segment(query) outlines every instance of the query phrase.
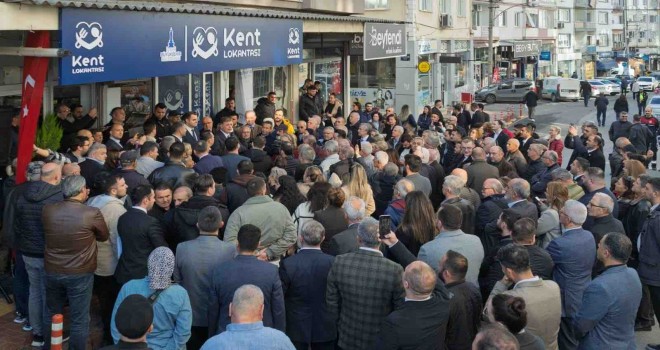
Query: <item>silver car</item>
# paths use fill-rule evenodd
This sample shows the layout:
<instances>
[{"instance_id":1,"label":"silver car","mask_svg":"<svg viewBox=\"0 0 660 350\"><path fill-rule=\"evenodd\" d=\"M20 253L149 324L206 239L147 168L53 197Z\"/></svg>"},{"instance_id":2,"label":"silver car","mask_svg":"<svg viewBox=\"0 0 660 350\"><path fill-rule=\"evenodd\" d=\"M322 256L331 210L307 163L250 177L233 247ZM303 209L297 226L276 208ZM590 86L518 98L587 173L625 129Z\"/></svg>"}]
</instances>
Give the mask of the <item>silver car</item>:
<instances>
[{"instance_id":1,"label":"silver car","mask_svg":"<svg viewBox=\"0 0 660 350\"><path fill-rule=\"evenodd\" d=\"M598 94L610 95L612 91L612 86L600 80L588 80L588 82L594 89L595 87L598 92Z\"/></svg>"},{"instance_id":2,"label":"silver car","mask_svg":"<svg viewBox=\"0 0 660 350\"><path fill-rule=\"evenodd\" d=\"M488 103L503 102L517 102L522 101L523 97L529 93L530 91L535 92L535 88L534 84L531 80L519 79L514 80L508 80L479 89L475 93L475 99Z\"/></svg>"},{"instance_id":3,"label":"silver car","mask_svg":"<svg viewBox=\"0 0 660 350\"><path fill-rule=\"evenodd\" d=\"M611 95L616 95L621 93L621 85L619 84L615 81L607 79L601 79L601 81L607 84L611 85Z\"/></svg>"}]
</instances>

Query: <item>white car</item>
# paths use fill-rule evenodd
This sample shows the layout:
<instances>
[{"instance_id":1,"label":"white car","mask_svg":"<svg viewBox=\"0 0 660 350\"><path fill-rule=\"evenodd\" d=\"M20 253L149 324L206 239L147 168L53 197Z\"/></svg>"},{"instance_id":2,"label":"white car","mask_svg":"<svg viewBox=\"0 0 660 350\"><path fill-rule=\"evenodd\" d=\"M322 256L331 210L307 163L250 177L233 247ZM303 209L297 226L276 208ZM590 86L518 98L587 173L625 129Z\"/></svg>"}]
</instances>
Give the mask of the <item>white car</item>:
<instances>
[{"instance_id":1,"label":"white car","mask_svg":"<svg viewBox=\"0 0 660 350\"><path fill-rule=\"evenodd\" d=\"M646 91L651 91L655 90L658 86L658 82L654 77L650 76L643 76L636 79L640 88Z\"/></svg>"},{"instance_id":2,"label":"white car","mask_svg":"<svg viewBox=\"0 0 660 350\"><path fill-rule=\"evenodd\" d=\"M651 107L653 112L653 114L655 117L660 119L660 95L653 95L648 102L647 107Z\"/></svg>"},{"instance_id":3,"label":"white car","mask_svg":"<svg viewBox=\"0 0 660 350\"><path fill-rule=\"evenodd\" d=\"M592 87L592 91L595 87L598 92L598 94L610 95L612 92L612 86L600 80L588 80L588 82Z\"/></svg>"},{"instance_id":4,"label":"white car","mask_svg":"<svg viewBox=\"0 0 660 350\"><path fill-rule=\"evenodd\" d=\"M611 95L616 95L621 93L621 88L620 84L619 84L614 81L607 79L602 79L600 80L606 84L612 85L611 86Z\"/></svg>"}]
</instances>

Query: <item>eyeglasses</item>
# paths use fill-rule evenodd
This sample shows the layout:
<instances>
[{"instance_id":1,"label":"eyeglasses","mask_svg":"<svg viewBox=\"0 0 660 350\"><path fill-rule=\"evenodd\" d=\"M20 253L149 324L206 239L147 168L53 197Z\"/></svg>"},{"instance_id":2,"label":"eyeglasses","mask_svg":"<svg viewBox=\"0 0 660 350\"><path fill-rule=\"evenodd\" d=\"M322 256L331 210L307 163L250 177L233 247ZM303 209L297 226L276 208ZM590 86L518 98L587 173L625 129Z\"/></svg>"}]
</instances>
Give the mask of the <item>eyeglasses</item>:
<instances>
[{"instance_id":1,"label":"eyeglasses","mask_svg":"<svg viewBox=\"0 0 660 350\"><path fill-rule=\"evenodd\" d=\"M593 202L589 202L587 205L592 207L596 207L606 209L606 208L607 207L598 205L591 203Z\"/></svg>"}]
</instances>

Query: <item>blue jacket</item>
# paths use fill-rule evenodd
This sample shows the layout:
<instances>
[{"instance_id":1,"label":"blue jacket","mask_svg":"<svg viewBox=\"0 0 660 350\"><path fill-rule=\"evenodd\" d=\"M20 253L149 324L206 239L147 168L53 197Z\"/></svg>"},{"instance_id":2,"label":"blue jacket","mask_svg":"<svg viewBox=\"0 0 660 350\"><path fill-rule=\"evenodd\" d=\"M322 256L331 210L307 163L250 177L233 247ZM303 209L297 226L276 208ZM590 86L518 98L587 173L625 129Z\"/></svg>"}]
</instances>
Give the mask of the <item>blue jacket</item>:
<instances>
[{"instance_id":1,"label":"blue jacket","mask_svg":"<svg viewBox=\"0 0 660 350\"><path fill-rule=\"evenodd\" d=\"M562 306L562 317L574 317L578 310L582 301L582 295L591 280L592 268L596 258L596 244L593 235L588 231L581 228L577 228L562 233L562 235L552 240L546 249L551 256L555 266L553 274L554 281L560 286Z\"/></svg>"},{"instance_id":2,"label":"blue jacket","mask_svg":"<svg viewBox=\"0 0 660 350\"><path fill-rule=\"evenodd\" d=\"M222 333L231 322L229 315L229 305L232 301L234 293L238 288L246 284L252 284L260 288L264 295L264 303L263 322L264 326L274 328L281 331L285 331L285 307L281 282L277 267L271 263L260 261L254 256L238 255L232 260L221 264L214 271L211 281L209 309L208 308L209 335Z\"/></svg>"},{"instance_id":3,"label":"blue jacket","mask_svg":"<svg viewBox=\"0 0 660 350\"><path fill-rule=\"evenodd\" d=\"M212 170L216 168L223 167L223 162L221 157L209 154L200 159L193 167L196 173L201 174L209 174Z\"/></svg>"},{"instance_id":4,"label":"blue jacket","mask_svg":"<svg viewBox=\"0 0 660 350\"><path fill-rule=\"evenodd\" d=\"M657 206L649 215L643 225L638 239L640 248L639 255L639 261L638 272L641 280L646 284L654 286L660 286L660 206Z\"/></svg>"},{"instance_id":5,"label":"blue jacket","mask_svg":"<svg viewBox=\"0 0 660 350\"><path fill-rule=\"evenodd\" d=\"M584 292L580 308L575 318L574 323L578 338L583 337L580 341L578 349L585 350L613 349L630 350L636 349L634 326L636 316L642 293L641 283L636 271L624 264L607 268L602 274L594 279L588 286Z\"/></svg>"},{"instance_id":6,"label":"blue jacket","mask_svg":"<svg viewBox=\"0 0 660 350\"><path fill-rule=\"evenodd\" d=\"M55 186L42 181L36 181L27 183L23 193L16 199L15 210L14 225L16 244L20 252L24 255L36 258L43 258L45 247L44 229L42 219L42 210L45 205L63 201L63 194L59 185Z\"/></svg>"},{"instance_id":7,"label":"blue jacket","mask_svg":"<svg viewBox=\"0 0 660 350\"><path fill-rule=\"evenodd\" d=\"M389 206L385 209L384 215L391 215L391 231L395 231L401 222L404 214L406 205L405 204L405 199L398 199L392 201Z\"/></svg>"}]
</instances>

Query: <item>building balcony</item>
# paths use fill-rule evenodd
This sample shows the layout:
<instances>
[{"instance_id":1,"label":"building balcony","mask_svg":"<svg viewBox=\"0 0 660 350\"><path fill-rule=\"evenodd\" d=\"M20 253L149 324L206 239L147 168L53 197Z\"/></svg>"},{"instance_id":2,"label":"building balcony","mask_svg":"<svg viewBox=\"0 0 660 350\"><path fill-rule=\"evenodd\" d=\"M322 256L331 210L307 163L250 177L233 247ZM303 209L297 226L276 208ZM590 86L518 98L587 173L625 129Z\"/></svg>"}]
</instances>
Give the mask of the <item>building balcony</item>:
<instances>
[{"instance_id":1,"label":"building balcony","mask_svg":"<svg viewBox=\"0 0 660 350\"><path fill-rule=\"evenodd\" d=\"M575 21L574 24L575 31L595 31L596 29L596 23L592 22L579 21Z\"/></svg>"},{"instance_id":2,"label":"building balcony","mask_svg":"<svg viewBox=\"0 0 660 350\"><path fill-rule=\"evenodd\" d=\"M623 2L620 0L612 0L611 2L612 8L613 6L613 11L622 11L623 9Z\"/></svg>"},{"instance_id":3,"label":"building balcony","mask_svg":"<svg viewBox=\"0 0 660 350\"><path fill-rule=\"evenodd\" d=\"M590 5L591 1L589 0L575 0L575 8L587 8L591 7Z\"/></svg>"},{"instance_id":4,"label":"building balcony","mask_svg":"<svg viewBox=\"0 0 660 350\"><path fill-rule=\"evenodd\" d=\"M620 51L625 49L625 43L621 42L614 42L612 45L612 50L616 51Z\"/></svg>"}]
</instances>

